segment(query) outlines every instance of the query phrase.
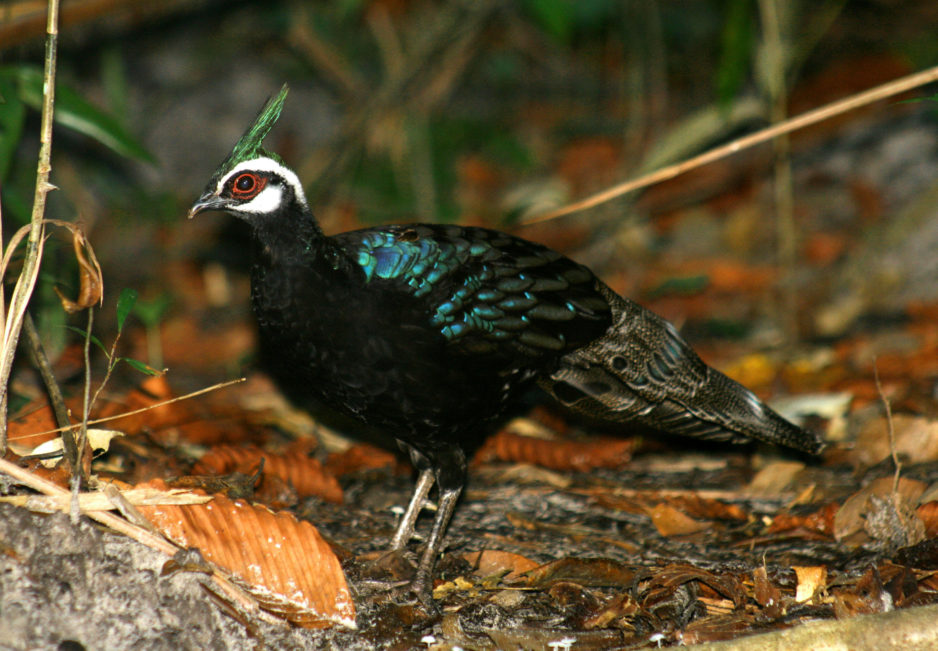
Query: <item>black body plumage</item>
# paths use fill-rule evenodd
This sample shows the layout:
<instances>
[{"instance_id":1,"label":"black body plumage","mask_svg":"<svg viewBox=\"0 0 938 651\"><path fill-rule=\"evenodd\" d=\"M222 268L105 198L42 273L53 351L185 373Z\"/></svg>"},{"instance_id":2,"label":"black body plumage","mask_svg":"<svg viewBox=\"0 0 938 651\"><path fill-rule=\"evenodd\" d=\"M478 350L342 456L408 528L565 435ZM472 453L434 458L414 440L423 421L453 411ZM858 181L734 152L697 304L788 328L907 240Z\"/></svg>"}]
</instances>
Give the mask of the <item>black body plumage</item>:
<instances>
[{"instance_id":1,"label":"black body plumage","mask_svg":"<svg viewBox=\"0 0 938 651\"><path fill-rule=\"evenodd\" d=\"M259 148L271 103L246 136L257 140L254 148L239 143L238 156L227 159L189 215L218 208L247 220L253 226L252 302L271 371L294 390L397 438L421 472L416 492L391 546L402 548L412 536L418 511L435 481L440 492L440 507L413 586L428 599L435 559L449 518L465 482L465 447L489 432L534 381L564 405L610 421L638 421L663 430L732 442L756 438L815 454L823 447L816 435L786 421L762 403L750 391L703 363L667 321L614 293L585 267L541 245L484 228L418 224L378 227L325 237L307 206L298 178L276 158Z\"/></svg>"}]
</instances>

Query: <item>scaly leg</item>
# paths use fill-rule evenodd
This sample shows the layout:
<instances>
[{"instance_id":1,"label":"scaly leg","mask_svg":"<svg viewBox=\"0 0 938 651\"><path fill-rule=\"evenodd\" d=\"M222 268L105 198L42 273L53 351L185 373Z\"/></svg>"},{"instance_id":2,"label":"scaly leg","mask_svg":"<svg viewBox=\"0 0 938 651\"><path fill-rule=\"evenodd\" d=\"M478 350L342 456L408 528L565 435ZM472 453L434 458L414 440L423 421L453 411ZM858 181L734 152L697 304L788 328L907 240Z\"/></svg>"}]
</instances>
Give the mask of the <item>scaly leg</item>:
<instances>
[{"instance_id":1,"label":"scaly leg","mask_svg":"<svg viewBox=\"0 0 938 651\"><path fill-rule=\"evenodd\" d=\"M432 604L432 586L435 564L442 545L444 533L450 520L461 492L461 488L441 490L438 509L428 542L420 560L411 588L423 604Z\"/></svg>"},{"instance_id":2,"label":"scaly leg","mask_svg":"<svg viewBox=\"0 0 938 651\"><path fill-rule=\"evenodd\" d=\"M417 519L424 505L425 500L435 480L434 472L428 468L420 472L413 495L396 532L391 541L391 550L397 551L403 549L413 536Z\"/></svg>"}]
</instances>

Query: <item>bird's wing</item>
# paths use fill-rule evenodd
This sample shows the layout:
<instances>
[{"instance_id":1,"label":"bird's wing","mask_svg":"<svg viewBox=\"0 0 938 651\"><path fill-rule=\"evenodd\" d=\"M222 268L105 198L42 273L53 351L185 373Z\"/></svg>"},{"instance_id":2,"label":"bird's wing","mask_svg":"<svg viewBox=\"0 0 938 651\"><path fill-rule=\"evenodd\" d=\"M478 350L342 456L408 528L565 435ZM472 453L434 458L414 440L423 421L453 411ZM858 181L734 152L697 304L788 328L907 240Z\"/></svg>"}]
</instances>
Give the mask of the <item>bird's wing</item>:
<instances>
[{"instance_id":1,"label":"bird's wing","mask_svg":"<svg viewBox=\"0 0 938 651\"><path fill-rule=\"evenodd\" d=\"M545 355L552 357L582 345L601 335L611 323L610 305L598 289L596 278L588 269L543 246L499 232L481 228L438 225L406 225L361 230L338 235L333 238L361 269L367 282L381 284L394 291L403 291L421 300L427 311L428 325L438 330L454 349L475 353L506 351L538 357Z\"/></svg>"}]
</instances>

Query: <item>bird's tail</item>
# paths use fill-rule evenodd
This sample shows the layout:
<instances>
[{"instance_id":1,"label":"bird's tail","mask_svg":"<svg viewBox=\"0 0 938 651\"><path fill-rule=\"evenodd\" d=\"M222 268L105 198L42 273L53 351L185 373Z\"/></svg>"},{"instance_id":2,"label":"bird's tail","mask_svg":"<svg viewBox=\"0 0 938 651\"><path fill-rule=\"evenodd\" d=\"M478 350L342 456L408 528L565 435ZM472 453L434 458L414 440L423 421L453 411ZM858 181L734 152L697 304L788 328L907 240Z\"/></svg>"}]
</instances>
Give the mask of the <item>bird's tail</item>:
<instances>
[{"instance_id":1,"label":"bird's tail","mask_svg":"<svg viewBox=\"0 0 938 651\"><path fill-rule=\"evenodd\" d=\"M562 403L573 409L605 420L641 422L661 430L697 437L738 442L756 439L816 454L825 446L815 433L790 423L766 405L746 388L703 362L668 322L633 302L619 296L603 285L600 289L612 306L613 324L601 338L564 356L559 367L540 385Z\"/></svg>"}]
</instances>

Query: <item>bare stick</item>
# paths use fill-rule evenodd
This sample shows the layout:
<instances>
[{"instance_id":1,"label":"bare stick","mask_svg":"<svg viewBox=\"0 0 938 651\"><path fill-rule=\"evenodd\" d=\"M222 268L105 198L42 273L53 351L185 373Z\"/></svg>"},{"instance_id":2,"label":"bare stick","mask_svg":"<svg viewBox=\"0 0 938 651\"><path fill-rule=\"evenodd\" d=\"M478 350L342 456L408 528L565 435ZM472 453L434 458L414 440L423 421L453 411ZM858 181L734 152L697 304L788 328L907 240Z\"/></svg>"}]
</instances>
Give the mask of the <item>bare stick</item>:
<instances>
[{"instance_id":1,"label":"bare stick","mask_svg":"<svg viewBox=\"0 0 938 651\"><path fill-rule=\"evenodd\" d=\"M684 161L641 176L614 186L584 199L523 221L522 225L544 222L597 206L635 190L671 179L684 173L785 134L790 133L847 112L919 87L938 80L938 65L924 71L906 76L789 119Z\"/></svg>"},{"instance_id":2,"label":"bare stick","mask_svg":"<svg viewBox=\"0 0 938 651\"><path fill-rule=\"evenodd\" d=\"M894 475L893 494L897 494L899 480L900 478L901 465L899 460L895 443L895 434L890 402L883 391L878 372L878 368L874 357L873 363L874 381L879 395L884 405L886 414L891 456L893 460L895 469Z\"/></svg>"}]
</instances>

